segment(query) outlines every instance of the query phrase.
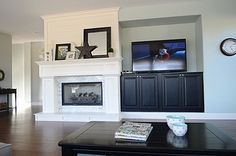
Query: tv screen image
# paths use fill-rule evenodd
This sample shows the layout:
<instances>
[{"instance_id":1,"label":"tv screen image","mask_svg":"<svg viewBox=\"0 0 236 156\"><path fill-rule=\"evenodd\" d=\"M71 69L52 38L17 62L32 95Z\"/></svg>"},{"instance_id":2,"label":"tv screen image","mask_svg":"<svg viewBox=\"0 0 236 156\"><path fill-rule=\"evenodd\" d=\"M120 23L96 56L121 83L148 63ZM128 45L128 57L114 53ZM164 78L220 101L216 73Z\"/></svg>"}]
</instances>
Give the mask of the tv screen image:
<instances>
[{"instance_id":1,"label":"tv screen image","mask_svg":"<svg viewBox=\"0 0 236 156\"><path fill-rule=\"evenodd\" d=\"M186 40L184 39L176 39L174 40L170 40L150 41L136 42L132 42L132 57L133 71L185 71L186 69Z\"/></svg>"}]
</instances>

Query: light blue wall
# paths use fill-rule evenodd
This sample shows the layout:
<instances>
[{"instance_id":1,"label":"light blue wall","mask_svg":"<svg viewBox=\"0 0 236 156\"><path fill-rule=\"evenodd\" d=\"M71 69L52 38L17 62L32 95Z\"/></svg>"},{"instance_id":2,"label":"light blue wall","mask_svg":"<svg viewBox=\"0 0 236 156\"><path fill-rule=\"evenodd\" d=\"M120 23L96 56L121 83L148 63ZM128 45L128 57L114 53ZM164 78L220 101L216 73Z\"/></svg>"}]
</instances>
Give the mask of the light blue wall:
<instances>
[{"instance_id":1,"label":"light blue wall","mask_svg":"<svg viewBox=\"0 0 236 156\"><path fill-rule=\"evenodd\" d=\"M195 44L197 50L196 53L196 63L199 69L203 68L204 76L204 88L205 108L205 112L210 113L236 113L236 81L235 83L236 75L236 56L228 57L223 55L220 51L219 46L221 41L228 37L232 37L236 38L236 10L235 8L236 4L236 0L209 0L199 1L195 1L183 2L175 2L163 5L153 6L148 6L128 8L121 9L119 13L119 19L121 22L133 20L138 20L154 18L161 18L181 16L201 15L201 20L196 22L197 25L202 25L202 27L198 27L195 31L202 34L196 34L196 40L197 44ZM198 54L200 50L204 50L201 52L203 55Z\"/></svg>"},{"instance_id":2,"label":"light blue wall","mask_svg":"<svg viewBox=\"0 0 236 156\"><path fill-rule=\"evenodd\" d=\"M132 69L131 48L131 42L138 41L162 40L175 39L186 39L187 47L186 45L187 51L187 59L188 57L187 63L188 71L195 71L197 70L196 63L196 57L195 36L195 24L193 23L186 23L182 24L173 24L169 25L151 26L144 27L122 28L121 30L121 34L122 38L121 43L122 47L123 65L123 70L126 70L131 71Z\"/></svg>"}]
</instances>

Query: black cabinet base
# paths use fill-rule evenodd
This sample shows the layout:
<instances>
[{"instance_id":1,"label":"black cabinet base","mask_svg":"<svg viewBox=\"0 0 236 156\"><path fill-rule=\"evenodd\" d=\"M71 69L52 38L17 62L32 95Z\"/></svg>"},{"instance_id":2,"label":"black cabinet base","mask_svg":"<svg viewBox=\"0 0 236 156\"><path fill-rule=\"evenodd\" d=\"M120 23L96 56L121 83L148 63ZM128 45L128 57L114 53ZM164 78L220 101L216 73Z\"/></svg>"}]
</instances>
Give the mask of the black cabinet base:
<instances>
[{"instance_id":1,"label":"black cabinet base","mask_svg":"<svg viewBox=\"0 0 236 156\"><path fill-rule=\"evenodd\" d=\"M204 106L203 83L203 72L173 72L171 73L126 73L121 76L121 111L126 112L204 112Z\"/></svg>"}]
</instances>

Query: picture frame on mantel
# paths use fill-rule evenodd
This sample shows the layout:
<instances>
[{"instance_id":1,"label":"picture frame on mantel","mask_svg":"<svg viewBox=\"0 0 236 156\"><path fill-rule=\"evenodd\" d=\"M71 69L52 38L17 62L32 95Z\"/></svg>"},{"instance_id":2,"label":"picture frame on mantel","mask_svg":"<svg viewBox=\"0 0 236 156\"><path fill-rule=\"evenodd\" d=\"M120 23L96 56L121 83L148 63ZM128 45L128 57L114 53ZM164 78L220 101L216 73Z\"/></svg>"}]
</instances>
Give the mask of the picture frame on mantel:
<instances>
[{"instance_id":1,"label":"picture frame on mantel","mask_svg":"<svg viewBox=\"0 0 236 156\"><path fill-rule=\"evenodd\" d=\"M97 48L96 49L92 51L92 56L93 58L97 58L108 57L108 49L111 48L111 27L98 27L100 28L96 28L84 29L84 43L88 43L89 46L97 46Z\"/></svg>"},{"instance_id":2,"label":"picture frame on mantel","mask_svg":"<svg viewBox=\"0 0 236 156\"><path fill-rule=\"evenodd\" d=\"M66 60L74 60L75 58L75 51L69 51L68 53L67 51Z\"/></svg>"},{"instance_id":3,"label":"picture frame on mantel","mask_svg":"<svg viewBox=\"0 0 236 156\"><path fill-rule=\"evenodd\" d=\"M56 44L55 59L56 60L65 60L67 55L67 51L68 53L71 49L71 44L69 43L64 43L62 44Z\"/></svg>"}]
</instances>

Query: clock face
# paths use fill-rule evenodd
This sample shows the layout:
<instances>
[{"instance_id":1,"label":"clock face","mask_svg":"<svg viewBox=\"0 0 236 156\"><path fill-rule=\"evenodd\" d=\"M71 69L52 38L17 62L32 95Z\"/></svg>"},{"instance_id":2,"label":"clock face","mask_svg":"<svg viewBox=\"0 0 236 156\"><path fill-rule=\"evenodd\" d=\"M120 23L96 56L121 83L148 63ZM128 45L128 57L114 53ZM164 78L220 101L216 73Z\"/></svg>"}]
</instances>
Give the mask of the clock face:
<instances>
[{"instance_id":1,"label":"clock face","mask_svg":"<svg viewBox=\"0 0 236 156\"><path fill-rule=\"evenodd\" d=\"M222 42L220 48L221 46L221 49L222 53L228 56L231 56L236 54L236 39L232 38L228 38L223 41Z\"/></svg>"}]
</instances>

